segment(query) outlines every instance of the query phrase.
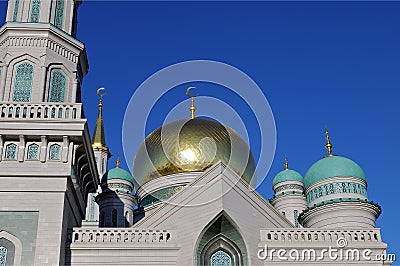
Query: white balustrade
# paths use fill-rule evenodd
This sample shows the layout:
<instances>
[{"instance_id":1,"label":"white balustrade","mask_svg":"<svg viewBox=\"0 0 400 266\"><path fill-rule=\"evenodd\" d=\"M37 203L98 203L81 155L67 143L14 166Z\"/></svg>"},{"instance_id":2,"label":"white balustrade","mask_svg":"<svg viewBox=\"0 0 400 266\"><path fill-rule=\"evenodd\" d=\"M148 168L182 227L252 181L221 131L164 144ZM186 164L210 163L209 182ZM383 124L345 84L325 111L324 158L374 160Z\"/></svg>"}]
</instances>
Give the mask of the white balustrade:
<instances>
[{"instance_id":1,"label":"white balustrade","mask_svg":"<svg viewBox=\"0 0 400 266\"><path fill-rule=\"evenodd\" d=\"M81 103L70 104L60 103L28 103L6 102L0 102L0 119L32 119L39 120L48 119L52 120L61 119L65 120L78 119L83 118L82 105Z\"/></svg>"}]
</instances>

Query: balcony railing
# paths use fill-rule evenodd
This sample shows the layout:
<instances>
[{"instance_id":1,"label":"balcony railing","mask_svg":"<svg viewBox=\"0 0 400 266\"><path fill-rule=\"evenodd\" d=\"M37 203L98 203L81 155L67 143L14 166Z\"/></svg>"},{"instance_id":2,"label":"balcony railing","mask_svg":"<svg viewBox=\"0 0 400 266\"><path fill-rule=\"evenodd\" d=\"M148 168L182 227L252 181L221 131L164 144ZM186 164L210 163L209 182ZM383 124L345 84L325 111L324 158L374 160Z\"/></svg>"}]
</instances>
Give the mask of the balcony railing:
<instances>
[{"instance_id":1,"label":"balcony railing","mask_svg":"<svg viewBox=\"0 0 400 266\"><path fill-rule=\"evenodd\" d=\"M380 229L376 228L368 229L355 230L345 229L329 230L305 228L299 228L297 229L261 229L261 241L272 242L277 242L275 243L284 242L296 243L299 242L334 242L344 238L348 242L382 242L381 238Z\"/></svg>"},{"instance_id":2,"label":"balcony railing","mask_svg":"<svg viewBox=\"0 0 400 266\"><path fill-rule=\"evenodd\" d=\"M68 120L84 118L84 116L81 103L68 104L62 103L20 103L0 102L0 119L29 119L42 120L46 119L55 120L63 119L64 120Z\"/></svg>"},{"instance_id":3,"label":"balcony railing","mask_svg":"<svg viewBox=\"0 0 400 266\"><path fill-rule=\"evenodd\" d=\"M168 230L143 230L127 228L101 228L91 229L75 228L70 232L69 241L72 243L115 243L124 243L128 244L141 243L168 243L173 241L174 233Z\"/></svg>"}]
</instances>

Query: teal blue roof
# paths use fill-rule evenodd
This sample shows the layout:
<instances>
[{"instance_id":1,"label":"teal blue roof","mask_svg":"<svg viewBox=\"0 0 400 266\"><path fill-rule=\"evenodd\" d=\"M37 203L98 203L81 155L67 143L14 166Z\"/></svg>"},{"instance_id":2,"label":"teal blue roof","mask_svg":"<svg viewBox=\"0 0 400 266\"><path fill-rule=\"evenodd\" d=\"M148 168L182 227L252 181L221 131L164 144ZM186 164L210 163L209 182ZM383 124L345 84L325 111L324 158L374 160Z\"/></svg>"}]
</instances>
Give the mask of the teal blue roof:
<instances>
[{"instance_id":1,"label":"teal blue roof","mask_svg":"<svg viewBox=\"0 0 400 266\"><path fill-rule=\"evenodd\" d=\"M128 181L132 183L133 181L132 175L127 171L121 168L118 167L110 169L106 174L105 174L108 180L113 179L120 179Z\"/></svg>"},{"instance_id":2,"label":"teal blue roof","mask_svg":"<svg viewBox=\"0 0 400 266\"><path fill-rule=\"evenodd\" d=\"M328 178L335 177L340 177L349 176L361 179L365 181L365 175L363 171L358 164L347 158L339 156L330 156L322 159L313 164L307 172L304 179L305 188L307 188L313 184L317 182Z\"/></svg>"},{"instance_id":3,"label":"teal blue roof","mask_svg":"<svg viewBox=\"0 0 400 266\"><path fill-rule=\"evenodd\" d=\"M303 182L303 177L296 171L288 169L285 169L277 174L273 180L273 184L274 186L279 183L281 182L288 181L296 181Z\"/></svg>"}]
</instances>

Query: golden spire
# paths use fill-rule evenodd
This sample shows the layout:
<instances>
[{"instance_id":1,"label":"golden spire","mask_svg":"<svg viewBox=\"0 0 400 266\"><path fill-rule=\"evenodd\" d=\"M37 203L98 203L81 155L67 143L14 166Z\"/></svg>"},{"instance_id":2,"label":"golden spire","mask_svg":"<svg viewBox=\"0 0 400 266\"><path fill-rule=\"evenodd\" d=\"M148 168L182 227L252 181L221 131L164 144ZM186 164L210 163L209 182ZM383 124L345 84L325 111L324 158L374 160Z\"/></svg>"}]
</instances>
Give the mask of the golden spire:
<instances>
[{"instance_id":1,"label":"golden spire","mask_svg":"<svg viewBox=\"0 0 400 266\"><path fill-rule=\"evenodd\" d=\"M121 164L120 160L120 156L119 153L116 161L116 167L119 168L120 166L120 162Z\"/></svg>"},{"instance_id":2,"label":"golden spire","mask_svg":"<svg viewBox=\"0 0 400 266\"><path fill-rule=\"evenodd\" d=\"M191 119L194 119L195 117L195 113L196 109L194 103L194 98L199 95L194 95L190 94L190 90L196 87L188 87L186 90L186 95L191 98L191 105L189 109L191 114Z\"/></svg>"},{"instance_id":3,"label":"golden spire","mask_svg":"<svg viewBox=\"0 0 400 266\"><path fill-rule=\"evenodd\" d=\"M98 115L95 126L92 139L92 147L97 149L102 148L106 148L106 146L104 128L103 116L102 115L103 103L102 99L105 94L100 92L105 90L104 88L100 88L97 90L97 94L100 98L98 106L99 110L98 111Z\"/></svg>"},{"instance_id":4,"label":"golden spire","mask_svg":"<svg viewBox=\"0 0 400 266\"><path fill-rule=\"evenodd\" d=\"M327 150L328 154L327 156L333 156L332 151L332 145L330 141L329 133L328 129L325 130L326 140L326 144L325 146Z\"/></svg>"},{"instance_id":5,"label":"golden spire","mask_svg":"<svg viewBox=\"0 0 400 266\"><path fill-rule=\"evenodd\" d=\"M289 168L289 164L286 155L284 158L284 165L286 170L290 169Z\"/></svg>"}]
</instances>

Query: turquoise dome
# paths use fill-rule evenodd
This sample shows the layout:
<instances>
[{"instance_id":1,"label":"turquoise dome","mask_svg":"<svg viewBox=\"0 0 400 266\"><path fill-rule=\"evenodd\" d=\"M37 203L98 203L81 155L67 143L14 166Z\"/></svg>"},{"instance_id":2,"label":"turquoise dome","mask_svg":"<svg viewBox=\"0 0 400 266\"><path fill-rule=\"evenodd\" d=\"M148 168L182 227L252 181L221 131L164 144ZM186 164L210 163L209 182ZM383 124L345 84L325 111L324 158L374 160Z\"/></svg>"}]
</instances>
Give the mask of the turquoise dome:
<instances>
[{"instance_id":1,"label":"turquoise dome","mask_svg":"<svg viewBox=\"0 0 400 266\"><path fill-rule=\"evenodd\" d=\"M111 169L104 174L103 178L107 178L107 180L114 179L120 179L125 180L129 182L133 183L133 179L131 174L127 171L121 168L117 167Z\"/></svg>"},{"instance_id":2,"label":"turquoise dome","mask_svg":"<svg viewBox=\"0 0 400 266\"><path fill-rule=\"evenodd\" d=\"M328 178L335 177L353 177L361 179L365 181L365 175L363 171L358 164L347 158L339 156L329 156L320 160L313 164L307 172L304 179L305 188L307 188L313 184L317 182Z\"/></svg>"},{"instance_id":3,"label":"turquoise dome","mask_svg":"<svg viewBox=\"0 0 400 266\"><path fill-rule=\"evenodd\" d=\"M277 174L273 180L273 186L281 182L290 181L296 181L303 182L303 177L296 171L288 169L285 169Z\"/></svg>"}]
</instances>

